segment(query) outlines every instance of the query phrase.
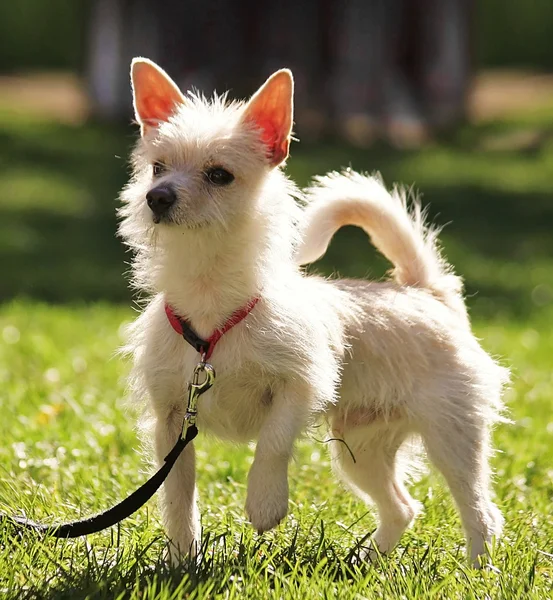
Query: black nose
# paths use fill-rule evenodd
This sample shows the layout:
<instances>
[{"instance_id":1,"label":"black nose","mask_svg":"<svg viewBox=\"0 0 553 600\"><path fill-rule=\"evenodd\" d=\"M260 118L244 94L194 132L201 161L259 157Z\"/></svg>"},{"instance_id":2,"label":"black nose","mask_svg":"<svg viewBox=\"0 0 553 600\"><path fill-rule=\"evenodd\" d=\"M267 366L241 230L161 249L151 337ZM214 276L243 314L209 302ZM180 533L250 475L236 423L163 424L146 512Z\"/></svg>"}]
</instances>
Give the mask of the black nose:
<instances>
[{"instance_id":1,"label":"black nose","mask_svg":"<svg viewBox=\"0 0 553 600\"><path fill-rule=\"evenodd\" d=\"M174 191L170 187L160 186L149 191L146 196L147 204L156 217L162 217L176 201L176 196Z\"/></svg>"}]
</instances>

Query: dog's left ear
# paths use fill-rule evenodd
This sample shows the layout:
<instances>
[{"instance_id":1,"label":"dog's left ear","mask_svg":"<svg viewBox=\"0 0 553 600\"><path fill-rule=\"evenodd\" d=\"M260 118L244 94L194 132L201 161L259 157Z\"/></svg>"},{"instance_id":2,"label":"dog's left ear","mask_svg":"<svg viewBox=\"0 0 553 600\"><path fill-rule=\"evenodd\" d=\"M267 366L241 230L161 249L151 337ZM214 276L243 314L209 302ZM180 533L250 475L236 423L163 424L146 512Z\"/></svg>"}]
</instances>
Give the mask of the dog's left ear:
<instances>
[{"instance_id":1,"label":"dog's left ear","mask_svg":"<svg viewBox=\"0 0 553 600\"><path fill-rule=\"evenodd\" d=\"M135 115L141 126L141 132L143 136L151 128L158 127L160 123L166 121L181 103L185 102L184 97L175 83L162 69L150 60L143 58L134 58L131 64L131 77Z\"/></svg>"},{"instance_id":2,"label":"dog's left ear","mask_svg":"<svg viewBox=\"0 0 553 600\"><path fill-rule=\"evenodd\" d=\"M293 79L291 71L287 69L283 69L274 73L256 93L247 104L243 118L244 122L253 123L261 132L261 138L267 149L267 153L271 166L276 166L282 163L288 156L293 120Z\"/></svg>"}]
</instances>

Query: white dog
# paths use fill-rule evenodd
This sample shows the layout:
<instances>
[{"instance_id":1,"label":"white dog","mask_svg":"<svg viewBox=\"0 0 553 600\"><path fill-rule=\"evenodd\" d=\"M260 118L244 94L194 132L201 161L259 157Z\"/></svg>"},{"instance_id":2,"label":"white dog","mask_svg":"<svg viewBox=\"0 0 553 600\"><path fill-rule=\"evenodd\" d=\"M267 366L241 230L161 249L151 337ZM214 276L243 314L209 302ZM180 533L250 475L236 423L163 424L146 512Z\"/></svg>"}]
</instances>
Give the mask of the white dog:
<instances>
[{"instance_id":1,"label":"white dog","mask_svg":"<svg viewBox=\"0 0 553 600\"><path fill-rule=\"evenodd\" d=\"M167 315L182 317L200 338L207 339L222 326L227 328L209 359L218 374L213 388L199 400L198 429L236 442L257 439L255 458L249 474L246 510L253 527L261 533L274 527L286 516L288 505L288 466L297 437L315 421L327 421L332 437L344 440L353 455L339 442L331 442L334 468L360 498L375 500L380 522L372 541L382 553L392 549L419 509L403 485L411 455L406 451L409 438L420 436L431 460L444 475L459 508L472 561L476 566L488 543L502 532L502 516L490 498L490 426L500 418L502 389L508 374L483 350L471 332L462 295L462 284L436 249L436 234L426 228L417 202L410 213L400 192L388 193L379 179L350 172L322 177L306 192L307 208L301 209L294 199L302 195L278 167L287 159L293 118L293 80L289 70L276 71L247 103L227 102L225 97L208 100L195 95L183 95L164 71L146 59L134 59L132 66L134 105L142 136L133 155L133 178L123 192L121 235L137 255L134 264L137 287L153 295L150 303L131 328L130 348L134 355L132 386L137 397L149 403L157 456L161 462L180 434L186 403L187 386L200 354L175 332ZM390 281L330 280L305 275L298 266L321 257L336 229L345 224L360 225L395 268ZM163 518L176 560L196 547L200 533L196 501L194 448L190 445L178 461L164 486Z\"/></svg>"}]
</instances>

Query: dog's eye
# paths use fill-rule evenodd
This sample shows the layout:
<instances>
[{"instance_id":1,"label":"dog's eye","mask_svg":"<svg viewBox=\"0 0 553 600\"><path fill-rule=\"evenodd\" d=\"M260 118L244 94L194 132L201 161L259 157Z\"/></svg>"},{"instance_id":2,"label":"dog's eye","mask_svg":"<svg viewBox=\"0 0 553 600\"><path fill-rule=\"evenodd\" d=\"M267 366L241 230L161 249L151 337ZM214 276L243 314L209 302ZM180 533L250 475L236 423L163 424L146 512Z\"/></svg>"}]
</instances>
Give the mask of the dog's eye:
<instances>
[{"instance_id":1,"label":"dog's eye","mask_svg":"<svg viewBox=\"0 0 553 600\"><path fill-rule=\"evenodd\" d=\"M165 166L161 163L156 161L153 165L153 175L154 177L158 177L162 175L165 170Z\"/></svg>"},{"instance_id":2,"label":"dog's eye","mask_svg":"<svg viewBox=\"0 0 553 600\"><path fill-rule=\"evenodd\" d=\"M230 184L234 179L234 175L228 171L223 168L219 167L209 168L205 173L205 177L214 185L222 186Z\"/></svg>"}]
</instances>

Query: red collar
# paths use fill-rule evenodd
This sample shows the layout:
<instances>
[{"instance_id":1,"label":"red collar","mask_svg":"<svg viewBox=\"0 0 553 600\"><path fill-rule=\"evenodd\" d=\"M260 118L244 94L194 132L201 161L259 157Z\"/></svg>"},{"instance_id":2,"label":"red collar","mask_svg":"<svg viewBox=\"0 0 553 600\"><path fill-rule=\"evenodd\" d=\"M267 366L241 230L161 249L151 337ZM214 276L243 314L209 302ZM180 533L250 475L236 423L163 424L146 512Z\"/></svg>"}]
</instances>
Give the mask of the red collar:
<instances>
[{"instance_id":1,"label":"red collar","mask_svg":"<svg viewBox=\"0 0 553 600\"><path fill-rule=\"evenodd\" d=\"M244 319L251 311L259 301L259 297L254 297L248 304L234 312L221 328L215 330L207 340L200 338L192 328L187 320L177 316L169 304L165 303L165 311L170 324L177 333L183 336L185 340L199 352L204 355L204 359L207 360L211 357L216 345L224 334Z\"/></svg>"}]
</instances>

